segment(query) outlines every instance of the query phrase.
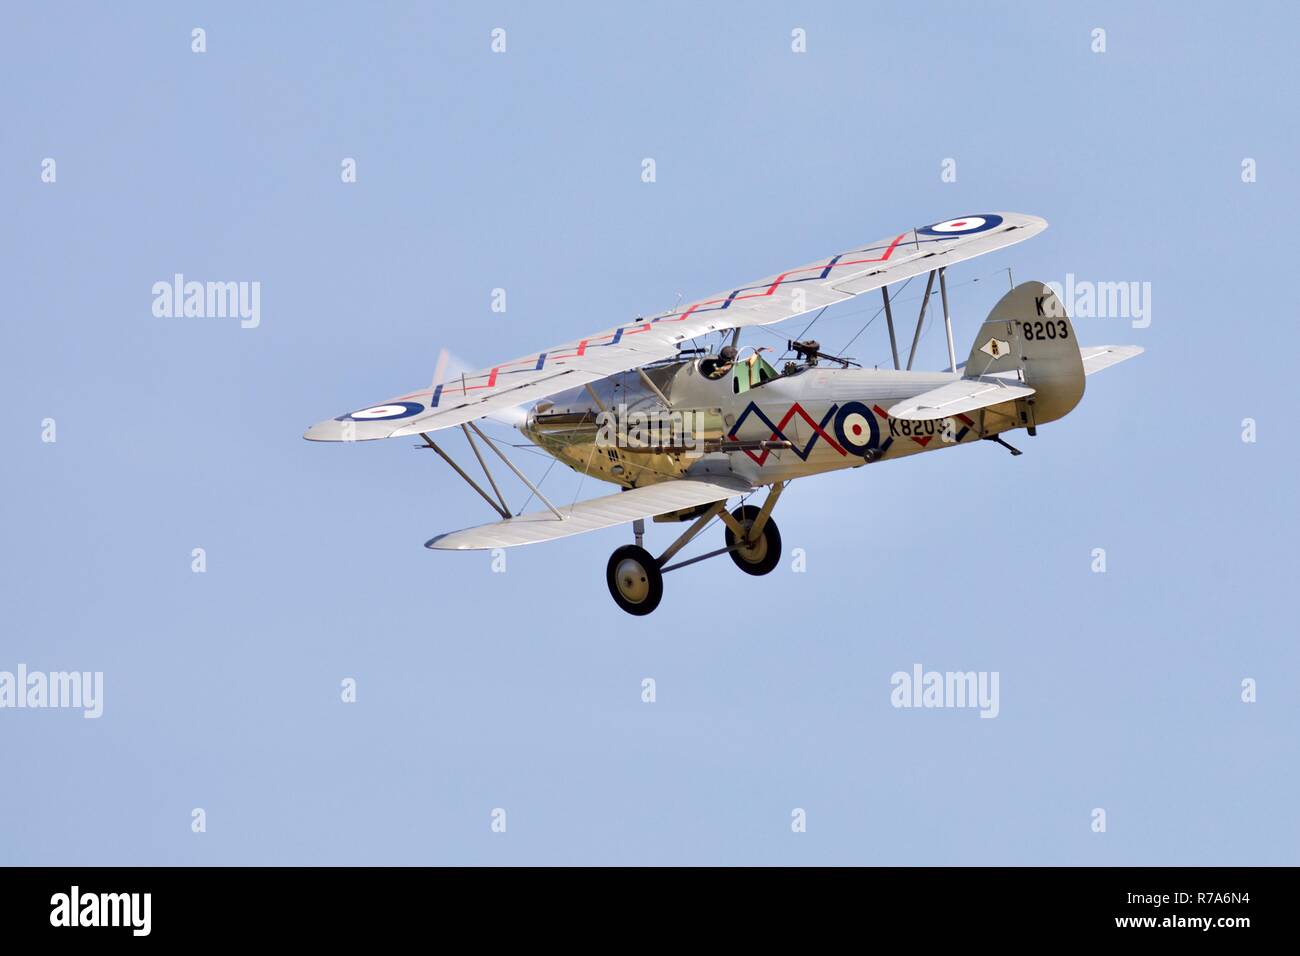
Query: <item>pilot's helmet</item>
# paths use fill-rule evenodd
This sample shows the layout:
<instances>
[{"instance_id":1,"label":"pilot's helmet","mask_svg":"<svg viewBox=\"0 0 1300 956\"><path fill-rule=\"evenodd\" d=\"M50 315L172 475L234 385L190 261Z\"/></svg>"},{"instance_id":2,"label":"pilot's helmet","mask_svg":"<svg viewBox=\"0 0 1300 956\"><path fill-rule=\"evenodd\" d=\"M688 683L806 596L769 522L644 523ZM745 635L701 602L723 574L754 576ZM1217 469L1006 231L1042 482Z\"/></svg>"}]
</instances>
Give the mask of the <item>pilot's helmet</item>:
<instances>
[{"instance_id":1,"label":"pilot's helmet","mask_svg":"<svg viewBox=\"0 0 1300 956\"><path fill-rule=\"evenodd\" d=\"M720 351L718 355L705 357L699 363L700 372L708 379L715 380L724 376L733 366L738 354L736 349L731 346L725 346Z\"/></svg>"}]
</instances>

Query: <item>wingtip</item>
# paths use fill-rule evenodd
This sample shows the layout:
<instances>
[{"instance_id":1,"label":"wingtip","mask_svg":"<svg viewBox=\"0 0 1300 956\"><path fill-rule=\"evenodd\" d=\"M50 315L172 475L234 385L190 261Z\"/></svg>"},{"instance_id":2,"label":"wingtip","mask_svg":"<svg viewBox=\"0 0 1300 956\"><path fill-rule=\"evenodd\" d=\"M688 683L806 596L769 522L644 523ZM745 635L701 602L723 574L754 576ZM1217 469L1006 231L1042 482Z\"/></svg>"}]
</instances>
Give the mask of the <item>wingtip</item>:
<instances>
[{"instance_id":1,"label":"wingtip","mask_svg":"<svg viewBox=\"0 0 1300 956\"><path fill-rule=\"evenodd\" d=\"M303 434L303 438L309 441L323 443L352 443L384 439L397 436L387 421L359 421L336 418L322 421L310 426Z\"/></svg>"},{"instance_id":2,"label":"wingtip","mask_svg":"<svg viewBox=\"0 0 1300 956\"><path fill-rule=\"evenodd\" d=\"M1028 213L1008 212L998 213L1005 219L1020 219L1025 221L1020 228L1029 228L1033 229L1035 233L1042 231L1049 227L1049 222L1044 217Z\"/></svg>"}]
</instances>

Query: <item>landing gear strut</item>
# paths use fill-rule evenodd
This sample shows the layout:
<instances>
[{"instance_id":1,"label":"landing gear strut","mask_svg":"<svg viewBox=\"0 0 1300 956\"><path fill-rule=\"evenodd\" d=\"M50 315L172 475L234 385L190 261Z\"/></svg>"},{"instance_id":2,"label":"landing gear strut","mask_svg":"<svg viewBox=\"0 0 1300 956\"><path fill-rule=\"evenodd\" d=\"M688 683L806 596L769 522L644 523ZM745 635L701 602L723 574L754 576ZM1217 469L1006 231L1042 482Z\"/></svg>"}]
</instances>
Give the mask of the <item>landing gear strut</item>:
<instances>
[{"instance_id":1,"label":"landing gear strut","mask_svg":"<svg viewBox=\"0 0 1300 956\"><path fill-rule=\"evenodd\" d=\"M779 531L770 514L787 482L774 483L762 507L743 505L728 514L725 501L716 502L701 513L687 530L657 558L641 546L644 524L640 521L634 523L635 544L622 546L614 551L607 564L606 575L608 588L616 604L627 613L639 616L650 614L658 607L663 595L663 574L726 553L744 573L757 576L770 573L781 560L781 540ZM725 526L725 547L701 555L671 564L670 560L697 536L716 517L720 517Z\"/></svg>"},{"instance_id":2,"label":"landing gear strut","mask_svg":"<svg viewBox=\"0 0 1300 956\"><path fill-rule=\"evenodd\" d=\"M725 530L725 542L731 558L738 568L747 574L758 576L770 573L778 564L781 556L781 537L775 521L768 517L756 535L753 530L761 512L760 507L745 505L732 512L732 516L748 534L740 540L729 524Z\"/></svg>"}]
</instances>

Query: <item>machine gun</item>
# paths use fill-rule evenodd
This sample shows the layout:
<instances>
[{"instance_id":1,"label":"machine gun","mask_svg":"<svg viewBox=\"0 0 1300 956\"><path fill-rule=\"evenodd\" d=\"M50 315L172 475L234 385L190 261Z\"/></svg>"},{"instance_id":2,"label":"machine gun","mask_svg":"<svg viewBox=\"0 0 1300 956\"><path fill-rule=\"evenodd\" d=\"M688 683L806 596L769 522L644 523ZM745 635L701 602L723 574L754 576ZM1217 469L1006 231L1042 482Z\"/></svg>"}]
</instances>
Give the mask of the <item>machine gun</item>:
<instances>
[{"instance_id":1,"label":"machine gun","mask_svg":"<svg viewBox=\"0 0 1300 956\"><path fill-rule=\"evenodd\" d=\"M823 359L840 364L844 369L851 366L860 367L856 362L850 359L825 353L820 350L820 343L815 340L805 340L803 341L788 341L787 348L794 352L804 360L808 366L815 367L819 360Z\"/></svg>"}]
</instances>

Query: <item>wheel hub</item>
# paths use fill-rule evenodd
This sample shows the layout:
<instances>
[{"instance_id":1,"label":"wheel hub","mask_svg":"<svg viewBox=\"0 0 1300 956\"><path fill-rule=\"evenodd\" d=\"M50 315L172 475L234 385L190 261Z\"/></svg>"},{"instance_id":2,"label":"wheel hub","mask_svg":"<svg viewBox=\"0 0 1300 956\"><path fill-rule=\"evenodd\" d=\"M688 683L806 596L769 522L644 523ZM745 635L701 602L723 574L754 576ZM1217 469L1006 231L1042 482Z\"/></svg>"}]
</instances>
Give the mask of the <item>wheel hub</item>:
<instances>
[{"instance_id":1,"label":"wheel hub","mask_svg":"<svg viewBox=\"0 0 1300 956\"><path fill-rule=\"evenodd\" d=\"M618 564L615 575L615 581L621 595L631 603L640 603L647 599L650 590L648 578L645 570L641 563L629 558L622 561Z\"/></svg>"},{"instance_id":2,"label":"wheel hub","mask_svg":"<svg viewBox=\"0 0 1300 956\"><path fill-rule=\"evenodd\" d=\"M736 552L741 558L750 563L756 564L761 562L765 559L768 549L766 536L762 535L755 542L741 542ZM746 522L745 527L747 535L752 527L752 522Z\"/></svg>"}]
</instances>

